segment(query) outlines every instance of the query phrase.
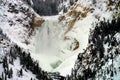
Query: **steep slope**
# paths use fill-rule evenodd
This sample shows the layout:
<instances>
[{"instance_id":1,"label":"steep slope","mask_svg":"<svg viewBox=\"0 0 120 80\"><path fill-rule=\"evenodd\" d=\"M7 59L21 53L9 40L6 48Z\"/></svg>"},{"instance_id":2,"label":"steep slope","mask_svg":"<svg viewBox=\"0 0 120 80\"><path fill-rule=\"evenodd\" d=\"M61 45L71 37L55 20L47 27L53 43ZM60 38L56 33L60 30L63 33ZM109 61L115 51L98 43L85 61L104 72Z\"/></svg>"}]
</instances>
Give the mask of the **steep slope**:
<instances>
[{"instance_id":1,"label":"steep slope","mask_svg":"<svg viewBox=\"0 0 120 80\"><path fill-rule=\"evenodd\" d=\"M3 33L7 35L11 40L18 44L19 44L19 46L26 48L28 47L25 45L29 45L30 44L32 39L31 37L33 34L36 28L41 25L44 21L44 20L39 17L32 9L21 0L1 0L0 9L0 27L3 31Z\"/></svg>"},{"instance_id":2,"label":"steep slope","mask_svg":"<svg viewBox=\"0 0 120 80\"><path fill-rule=\"evenodd\" d=\"M66 54L67 53L74 54L67 59L66 57L65 63L64 61L57 69L54 70L56 71L58 70L62 75L66 75L68 72L70 75L71 69L72 68L78 54L79 53L83 52L86 48L88 45L88 40L90 33L90 29L95 28L92 26L97 25L95 24L100 22L98 21L104 20L104 18L108 20L108 19L111 20L112 18L112 16L114 16L115 11L114 7L118 4L107 6L109 2L110 1L97 1L94 5L93 2L89 0L90 1L86 0L81 0L79 1L73 5L69 11L65 14L59 17L60 22L64 22L62 23L65 24L66 27L64 31L64 45L68 48L63 50ZM112 10L108 10L109 7L113 7ZM105 6L100 6L100 4L104 5ZM67 49L70 52L66 52ZM114 3L118 3L117 1Z\"/></svg>"},{"instance_id":3,"label":"steep slope","mask_svg":"<svg viewBox=\"0 0 120 80\"><path fill-rule=\"evenodd\" d=\"M64 76L71 73L71 67L72 69L74 65L77 58L78 53L83 52L86 48L88 45L88 40L90 32L90 29L94 28L93 26L105 19L108 20L112 20L110 19L114 18L114 13L116 13L116 6L118 2L116 0L113 5L111 2L107 0L102 0L104 1L97 0L96 2L88 0L81 0L74 3L71 7L68 11L68 12L62 15L54 16L44 16L42 17L46 20L45 21L39 29L35 40L35 45L30 49L33 57L40 61L40 66L46 71L52 72L51 71L55 72L57 71L61 73L61 75L65 75Z\"/></svg>"},{"instance_id":4,"label":"steep slope","mask_svg":"<svg viewBox=\"0 0 120 80\"><path fill-rule=\"evenodd\" d=\"M114 21L114 18L118 17L120 13L119 12L119 0L113 1L112 4L109 0L108 2L106 0L106 3L105 2L104 0L103 2L98 0L94 3L96 4L95 9L93 5L94 11L94 16L96 13L98 14L95 18L96 18L100 21L97 21L98 24L93 25L91 28L90 34L88 42L88 47L82 52L80 52L74 67L72 70L71 76L69 76L65 79L70 80L90 80L88 79L97 80L106 80L108 79L119 80L119 75L118 66L119 64L115 61L119 59L119 57L113 57L113 55L116 56L113 51L117 51L115 50L118 49L117 53L119 53L119 27L120 21L119 23L119 18L115 19ZM114 43L117 44L113 49ZM110 6L112 10L109 10ZM110 44L113 44L111 47ZM109 3L105 6L105 5L106 4L107 3ZM104 12L104 16L102 12ZM112 17L113 19L111 22ZM98 18L97 16L98 16L100 17ZM112 57L112 58L110 57L111 55ZM102 5L100 6L101 3ZM104 3L104 6L102 6L103 5ZM98 10L100 10L100 13L99 11ZM105 8L101 8L103 7ZM108 9L108 13L107 11ZM109 58L108 56L109 54ZM109 7L108 5L109 4ZM110 15L112 16L109 16ZM106 52L107 51L109 52ZM98 13L99 12L99 14Z\"/></svg>"},{"instance_id":5,"label":"steep slope","mask_svg":"<svg viewBox=\"0 0 120 80\"><path fill-rule=\"evenodd\" d=\"M0 37L0 78L3 80L25 80L23 79L30 80L34 79L37 80L52 80L48 75L47 73L41 70L41 67L40 69L38 63L31 58L30 53L27 53L23 50L25 49L22 49L19 47L14 43L9 40L2 32L1 30Z\"/></svg>"},{"instance_id":6,"label":"steep slope","mask_svg":"<svg viewBox=\"0 0 120 80\"><path fill-rule=\"evenodd\" d=\"M31 8L32 4L36 6L32 0L26 0L30 5L21 0L2 0L0 6L0 27L3 32L1 36L1 42L0 69L0 74L2 78L10 80L22 79L26 79L30 80L31 78L37 80L53 80L51 79L60 80L64 80L64 76L68 75L65 80L87 80L91 79L95 80L110 79L119 80L119 72L116 70L119 70L119 24L120 19L118 18L120 15L120 9L119 5L120 1L118 0L79 0L74 3L75 0L71 3L67 0L68 1L63 2L59 5L59 9L62 5L66 7L66 13L61 15L53 16L43 16L41 17L35 13L35 11ZM62 8L62 13L64 12L64 8ZM38 62L33 61L37 60ZM21 74L23 71L23 75ZM33 0L36 1L38 0Z\"/></svg>"},{"instance_id":7,"label":"steep slope","mask_svg":"<svg viewBox=\"0 0 120 80\"><path fill-rule=\"evenodd\" d=\"M42 24L44 20L39 17L38 16L31 8L22 1L20 0L1 0L0 5L0 41L0 79L5 80L24 80L24 79L28 80L32 79L39 80L44 79L42 80L48 79L46 80L51 80L51 79L46 72L42 71L40 67L39 69L39 64L31 58L30 54L27 54L30 52L26 52L27 47L30 43L31 37L33 34L35 29ZM20 47L17 46L19 45ZM21 49L24 48L26 49Z\"/></svg>"},{"instance_id":8,"label":"steep slope","mask_svg":"<svg viewBox=\"0 0 120 80\"><path fill-rule=\"evenodd\" d=\"M120 18L110 21L112 22L106 21L101 21L100 24L96 25L94 30L90 32L92 33L91 34L89 38L89 45L83 53L80 53L77 59L74 69L72 71L70 78L68 76L68 80L86 80L90 79L97 80L106 80L108 79L119 80L119 53L120 47L119 49L120 43L119 42L120 35L119 37L120 31Z\"/></svg>"}]
</instances>

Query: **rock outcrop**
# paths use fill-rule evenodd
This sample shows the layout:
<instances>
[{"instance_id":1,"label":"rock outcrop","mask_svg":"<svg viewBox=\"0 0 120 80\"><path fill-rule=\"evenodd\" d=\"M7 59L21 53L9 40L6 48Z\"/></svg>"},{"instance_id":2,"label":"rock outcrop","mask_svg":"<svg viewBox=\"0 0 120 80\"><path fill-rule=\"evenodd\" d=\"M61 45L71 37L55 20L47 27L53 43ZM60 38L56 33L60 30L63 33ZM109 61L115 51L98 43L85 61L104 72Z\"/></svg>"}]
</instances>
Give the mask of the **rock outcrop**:
<instances>
[{"instance_id":1,"label":"rock outcrop","mask_svg":"<svg viewBox=\"0 0 120 80\"><path fill-rule=\"evenodd\" d=\"M41 18L34 16L32 18L32 24L33 28L36 27L40 27L45 20Z\"/></svg>"}]
</instances>

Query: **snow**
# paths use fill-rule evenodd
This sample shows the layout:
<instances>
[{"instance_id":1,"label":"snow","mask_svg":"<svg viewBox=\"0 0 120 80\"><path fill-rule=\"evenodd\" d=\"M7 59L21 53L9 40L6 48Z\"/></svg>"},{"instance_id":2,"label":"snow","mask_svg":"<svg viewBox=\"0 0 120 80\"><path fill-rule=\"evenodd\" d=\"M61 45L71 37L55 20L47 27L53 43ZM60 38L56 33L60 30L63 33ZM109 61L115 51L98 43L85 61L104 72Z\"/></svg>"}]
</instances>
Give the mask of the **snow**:
<instances>
[{"instance_id":1,"label":"snow","mask_svg":"<svg viewBox=\"0 0 120 80\"><path fill-rule=\"evenodd\" d=\"M3 67L0 63L0 76L2 76L2 75L3 70L4 72Z\"/></svg>"},{"instance_id":2,"label":"snow","mask_svg":"<svg viewBox=\"0 0 120 80\"><path fill-rule=\"evenodd\" d=\"M2 9L0 9L0 19L2 23L0 23L0 29L1 27L3 31L13 42L18 44L19 46L29 50L31 53L31 55L34 59L39 61L39 64L42 69L49 72L55 72L57 71L61 73L61 75L66 76L66 75L71 73L71 70L74 66L77 56L81 51L82 53L84 48L85 50L88 44L88 40L90 28L92 28L93 24L98 21L95 17L96 15L99 16L100 16L100 20L103 20L103 18L110 19L111 19L112 13L114 12L110 11L105 11L107 10L106 1L108 0L97 0L96 6L92 5L92 2L89 0L78 0L77 4L78 3L83 5L86 7L94 8L94 9L93 13L88 13L86 18L83 18L79 20L77 20L72 29L65 35L64 34L66 31L68 27L68 25L63 22L59 22L58 19L59 15L53 16L40 16L45 19L45 22L38 28L40 29L36 31L36 35L32 37L35 39L31 39L30 37L31 44L29 45L27 45L23 43L24 39L28 39L26 30L27 29L23 28L23 25L16 22L15 22L16 24L12 27L10 27L7 21L7 20L11 19L14 21L16 20L16 16L18 18L22 18L26 16L21 13L17 14L9 13L7 12L8 8L6 5L6 7L2 7ZM74 40L75 38L79 43L80 44L78 49L74 51L70 49L70 46L73 44ZM21 1L17 0L7 0L13 3L19 4L19 6L20 6L29 7L23 4ZM15 74L14 75L17 73L16 70L21 67L19 66L21 65L17 64L19 60L18 60L14 63L18 65L12 66L12 65L10 66L15 68L14 70ZM61 63L55 68L54 69L51 65L51 64L55 64L60 61ZM33 75L29 72L29 75L26 73L25 76L27 76L28 80L29 79L31 78L29 77L30 74L33 78L35 76ZM70 38L70 40L65 41L64 38L66 36ZM84 10L80 8L78 6L76 10L79 11ZM68 17L67 15L68 21L69 21L73 19L73 17ZM69 6L68 2L64 2L65 6ZM7 17L3 16L4 14L8 16ZM25 77L23 77L19 79L24 79ZM14 80L16 80L16 77L14 77ZM35 14L38 16L40 15ZM27 23L27 21L24 22ZM62 7L62 4L61 5ZM32 13L32 10L31 11Z\"/></svg>"},{"instance_id":3,"label":"snow","mask_svg":"<svg viewBox=\"0 0 120 80\"><path fill-rule=\"evenodd\" d=\"M39 15L35 13L32 8L31 9L28 5L24 4L25 3L21 0L4 0L2 1L6 4L1 4L0 7L1 8L0 11L0 13L1 11L0 16L1 14L0 19L1 24L0 22L0 28L2 29L3 33L7 35L10 40L17 44L21 47L25 49L27 49L31 46L29 45L27 45L23 42L26 40L30 41L33 39L27 35L29 35L29 29L24 26L25 25L29 24L29 20L30 22L31 18L27 17L28 15L21 11L20 10L21 6L22 7L25 9L29 9L29 12L27 12L31 14L35 14L35 16L37 16ZM9 7L10 2L13 6L14 5L16 4L15 9L19 11L18 14L9 12L8 13ZM16 20L21 19L22 21L23 22L19 22ZM10 20L12 24L13 23L11 27L10 25ZM24 19L27 18L27 20Z\"/></svg>"},{"instance_id":4,"label":"snow","mask_svg":"<svg viewBox=\"0 0 120 80\"><path fill-rule=\"evenodd\" d=\"M92 28L95 23L99 21L95 18L96 14L98 16L100 16L100 20L103 20L103 18L110 19L111 19L112 13L114 12L110 11L106 11L106 5L105 1L107 0L99 1L101 0L97 1L96 6L92 5L92 2L89 0L81 0L76 3L79 3L83 5L83 6L88 7L94 8L94 9L93 13L88 13L86 17L76 21L76 22L71 30L65 35L64 34L66 31L68 27L68 25L66 25L66 22L68 22L74 18L72 17L67 16L67 20L69 21L58 22L58 19L59 15L53 16L43 16L41 17L45 19L45 21L41 27L40 27L36 37L34 46L31 49L32 56L39 61L39 63L43 70L50 72L60 72L61 74L61 75L65 76L69 74L71 74L71 70L74 66L75 62L77 58L77 56L81 51L82 53L84 48L85 50L88 44L88 40L90 28ZM73 48L74 45L72 45L74 41L75 38L79 43L80 45L78 49L74 51L70 49L71 44ZM55 64L60 61L61 63L55 68L52 67L51 64ZM68 36L70 40L64 41L64 37ZM79 11L84 10L80 7L77 7L76 10ZM65 5L68 6L67 2L63 4L67 4Z\"/></svg>"},{"instance_id":5,"label":"snow","mask_svg":"<svg viewBox=\"0 0 120 80\"><path fill-rule=\"evenodd\" d=\"M21 47L25 49L28 49L29 45L28 47L27 45L23 43L24 39L27 38L28 40L28 35L27 37L28 33L26 31L28 30L22 26L24 25L16 21L18 19L22 19L26 17L26 15L21 12L20 12L17 14L8 12L9 8L9 3L15 4L18 5L14 8L19 9L21 7L27 8L30 7L25 4L20 0L1 0L4 2L0 3L0 29L1 31L1 28L3 33L0 32L0 61L2 61L5 56L7 57L10 47L14 44L12 43L15 43ZM30 80L32 78L36 80L37 80L36 77L31 71L27 70L27 73L23 68L23 75L22 77L18 77L18 72L22 67L22 65L20 65L20 61L18 57L17 60L14 61L14 65L8 64L10 69L11 67L13 71L13 77L10 79L6 79L9 80ZM3 63L2 65L0 62L0 77L2 76L2 72L4 73ZM9 25L9 21L13 21L13 26L11 26ZM23 23L27 24L29 20L29 17L28 20L25 21L24 19ZM31 14L33 10L29 8L31 12ZM8 37L9 39L6 38ZM2 35L3 34L5 35ZM1 40L2 39L4 40Z\"/></svg>"},{"instance_id":6,"label":"snow","mask_svg":"<svg viewBox=\"0 0 120 80\"><path fill-rule=\"evenodd\" d=\"M65 76L69 74L70 76L71 72L72 68L73 68L78 55L79 54L74 54L72 55L65 60L60 66L53 70L53 72L57 72L57 71L61 73L61 75Z\"/></svg>"},{"instance_id":7,"label":"snow","mask_svg":"<svg viewBox=\"0 0 120 80\"><path fill-rule=\"evenodd\" d=\"M32 52L32 56L36 59L38 59L40 63L40 66L44 69L48 71L51 71L52 69L53 68L49 65L55 62L60 60L61 62L61 59L56 55L60 53L57 52L60 52L59 49L61 42L61 33L60 35L62 28L63 30L62 24L58 22L59 21L55 19L57 18L53 18L57 16L55 16L50 17L52 18L44 17L45 21L41 27L40 27L38 32L37 33L35 42L36 42L34 47L34 51ZM45 64L46 63L48 64Z\"/></svg>"},{"instance_id":8,"label":"snow","mask_svg":"<svg viewBox=\"0 0 120 80\"><path fill-rule=\"evenodd\" d=\"M92 14L90 15L81 21L77 21L72 30L66 35L64 35L65 30L64 28L64 24L58 22L55 17L57 16L45 17L45 23L40 27L38 32L37 35L36 40L35 49L32 48L34 51L31 52L33 57L39 61L39 63L43 70L51 72L52 70L53 72L57 71L61 73L61 75L67 76L65 75L70 74L71 70L74 66L75 62L77 58L78 53L83 51L83 49L85 49L88 43L88 41L89 31L92 26L92 24L95 20L94 15L93 17ZM70 50L71 43L72 43L74 39L77 39L79 41L80 45L79 49L78 49L75 51ZM57 61L61 61L62 62L56 69L52 68L51 64L55 64ZM64 36L70 37L72 39L69 41L65 41L63 40ZM87 21L87 25L86 23Z\"/></svg>"},{"instance_id":9,"label":"snow","mask_svg":"<svg viewBox=\"0 0 120 80\"><path fill-rule=\"evenodd\" d=\"M28 70L27 71L27 72L23 69L22 68L23 72L23 76L22 77L18 77L18 71L23 67L20 65L20 61L18 57L14 62L14 65L11 65L10 63L9 68L12 68L13 70L13 78L9 79L9 78L6 80L30 80L31 78L37 80L35 75L33 74Z\"/></svg>"},{"instance_id":10,"label":"snow","mask_svg":"<svg viewBox=\"0 0 120 80\"><path fill-rule=\"evenodd\" d=\"M120 48L119 45L120 47L119 43L117 46L112 46L107 43L108 44L102 44L104 45L105 53L104 51L105 57L107 54L109 58L110 57L112 53L113 57L113 59L108 59L108 60L105 64L105 66L104 64L100 70L99 70L101 73L101 70L104 71L104 75L102 72L102 76L98 76L97 75L96 80L103 80L103 76L105 76L106 80L107 79L119 80L120 78L120 62L119 64L120 59L120 55L116 55L115 52L115 50L118 50L119 52ZM120 33L118 32L113 36L117 41L118 43L120 39ZM111 76L111 71L113 71L113 75L115 76ZM109 50L111 48L110 52L108 52L108 48ZM109 69L109 73L106 72L108 72L107 69ZM99 71L97 74L99 75Z\"/></svg>"}]
</instances>

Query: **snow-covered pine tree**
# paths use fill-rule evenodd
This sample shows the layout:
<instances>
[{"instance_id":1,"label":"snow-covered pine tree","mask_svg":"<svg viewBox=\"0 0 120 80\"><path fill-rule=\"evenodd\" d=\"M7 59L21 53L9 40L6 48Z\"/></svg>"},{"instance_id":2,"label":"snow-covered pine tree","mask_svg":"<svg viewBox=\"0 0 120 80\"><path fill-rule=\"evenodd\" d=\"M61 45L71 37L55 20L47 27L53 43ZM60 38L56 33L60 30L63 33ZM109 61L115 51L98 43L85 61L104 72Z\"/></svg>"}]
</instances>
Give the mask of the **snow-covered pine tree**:
<instances>
[{"instance_id":1,"label":"snow-covered pine tree","mask_svg":"<svg viewBox=\"0 0 120 80\"><path fill-rule=\"evenodd\" d=\"M115 60L119 57L116 56L120 56L120 47L119 49L120 44L119 40L116 40L120 37L119 36L115 36L120 34L120 18L116 18L118 19L114 19L110 22L111 21L100 21L90 33L89 40L89 46L90 47L86 48L85 52L81 53L79 53L77 60L75 64L74 70L72 70L72 74L70 79L68 78L65 79L70 80L86 80L90 79L95 80L103 79L104 80L108 79L112 79L119 80L114 77L119 74L119 71L115 71L120 69L116 66L114 65L117 64ZM110 62L111 60L112 62L112 63ZM119 63L118 66L120 66ZM105 47L106 46L108 47ZM107 65L108 64L110 65ZM106 68L103 68L104 67Z\"/></svg>"}]
</instances>

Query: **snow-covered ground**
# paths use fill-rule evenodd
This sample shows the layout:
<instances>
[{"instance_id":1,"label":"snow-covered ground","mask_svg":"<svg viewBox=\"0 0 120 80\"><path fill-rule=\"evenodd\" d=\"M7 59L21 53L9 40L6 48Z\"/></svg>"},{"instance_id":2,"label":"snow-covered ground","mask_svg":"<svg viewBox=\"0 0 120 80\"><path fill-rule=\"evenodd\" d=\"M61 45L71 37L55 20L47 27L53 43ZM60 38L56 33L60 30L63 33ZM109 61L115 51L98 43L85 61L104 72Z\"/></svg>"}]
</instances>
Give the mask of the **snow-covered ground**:
<instances>
[{"instance_id":1,"label":"snow-covered ground","mask_svg":"<svg viewBox=\"0 0 120 80\"><path fill-rule=\"evenodd\" d=\"M64 75L71 74L71 69L73 68L78 55L81 51L82 53L84 48L85 49L87 47L89 34L90 28L98 21L98 17L100 21L104 19L102 18L111 19L112 14L113 12L108 10L107 7L107 0L97 0L95 5L93 5L92 1L88 0L78 0L77 4L79 4L83 6L84 7L89 7L94 9L92 13L88 12L87 16L85 18L81 18L78 20L76 20L74 25L72 29L66 34L64 34L67 30L69 26L65 22L67 21L59 21L58 19L59 15L55 16L42 16L42 17L45 21L39 28L36 32L36 35L32 37L35 39L28 38L28 36L26 28L23 28L23 25L17 22L16 24L16 18L21 18L26 16L21 13L21 12L18 14L9 13L7 12L8 8L6 5L6 7L2 7L0 15L0 19L2 23L0 23L0 29L1 27L3 31L11 40L12 41L16 43L20 46L26 49L30 49L29 50L31 53L31 55L34 59L39 61L39 64L42 69L49 72L55 72L57 71L61 73L61 75ZM21 7L20 6L19 3L25 7L27 7L27 6L17 0L14 2L14 0L11 0L12 3L12 1L15 3L19 5L17 8ZM75 40L78 41L79 45L79 47L75 50L73 50ZM22 42L24 42L24 39L30 39L31 43L30 45L26 45ZM78 6L75 10L78 12L83 12L83 8ZM13 20L13 23L15 23L11 28L7 20ZM73 16L69 16L69 18L65 13L65 15L68 19L68 21L74 18ZM6 14L8 19L4 19L4 18ZM65 38L66 37L69 39L65 40ZM24 23L29 23L25 21ZM111 7L114 8L114 7L115 6ZM31 11L32 13L32 10ZM28 19L29 21L29 18Z\"/></svg>"},{"instance_id":2,"label":"snow-covered ground","mask_svg":"<svg viewBox=\"0 0 120 80\"><path fill-rule=\"evenodd\" d=\"M77 21L73 28L68 34L64 35L65 30L66 32L66 26L62 22L58 22L57 17L54 16L50 17L50 16L46 18L45 16L45 21L41 27L40 27L35 40L35 44L34 48L36 49L31 48L32 52L31 52L33 57L39 61L40 65L41 66L43 70L52 72L51 71L55 72L57 71L61 73L61 75L64 75L71 74L71 70L74 66L75 62L77 58L77 55L81 52L86 48L88 43L89 31L92 26L93 22L96 20L92 14L91 14L85 18L85 19ZM78 49L74 51L69 48L72 46L72 45L75 38L78 42L79 40L79 47ZM67 41L63 40L65 36L70 37L68 38L72 39ZM53 66L54 64L55 68Z\"/></svg>"},{"instance_id":3,"label":"snow-covered ground","mask_svg":"<svg viewBox=\"0 0 120 80\"><path fill-rule=\"evenodd\" d=\"M64 30L64 25L60 22L59 22L57 18L59 17L57 16L53 16L49 17L42 17L46 20L45 21L42 25L37 32L37 34L35 38L35 45L33 47L35 48L30 50L33 52L31 52L33 57L38 60L39 60L40 64L40 65L44 70L52 72L50 71L53 71L53 66L54 66L59 63L60 65L62 61L63 63L63 59L64 61L66 57L70 55L71 54L67 54L67 55L63 53L62 52L61 48L64 46L63 41L64 34L63 36Z\"/></svg>"},{"instance_id":4,"label":"snow-covered ground","mask_svg":"<svg viewBox=\"0 0 120 80\"><path fill-rule=\"evenodd\" d=\"M99 20L95 17L98 16L100 21L104 19L102 18L111 19L112 13L112 11L106 11L107 9L107 0L101 1L100 0L96 2L96 6L91 5L92 3L91 1L85 0L81 0L76 3L81 4L85 7L89 7L94 8L94 11L92 13L88 13L86 17L76 21L72 29L66 34L64 34L66 31L68 27L69 26L65 24L63 20L63 22L59 22L58 19L59 15L55 16L51 16L43 17L45 20L45 21L39 29L39 30L35 39L34 50L32 47L31 51L32 55L35 59L39 60L40 66L46 71L52 72L51 71L55 72L57 71L61 73L61 75L64 75L71 74L71 70L74 66L75 62L77 58L77 55L81 52L83 52L83 48L84 49L87 47L89 34L90 28ZM71 47L74 47L74 40L77 40L79 43L79 48L75 50L72 50ZM79 7L75 10L79 11L83 10ZM69 40L64 40L65 37L69 38ZM68 18L71 19L72 19L72 17Z\"/></svg>"},{"instance_id":5,"label":"snow-covered ground","mask_svg":"<svg viewBox=\"0 0 120 80\"><path fill-rule=\"evenodd\" d=\"M10 63L9 68L12 68L13 70L13 74L14 78L13 76L12 80L25 80L23 79L27 80L30 80L32 77L32 79L36 79L37 80L36 78L36 74L35 76L31 71L28 70L26 71L23 69L22 68L22 65L20 65L20 61L18 57L14 62L15 63L12 63L16 65L11 65ZM22 70L23 76L22 76L18 78L20 68L21 70L22 69ZM11 80L11 77L10 79L8 78L7 80Z\"/></svg>"}]
</instances>

